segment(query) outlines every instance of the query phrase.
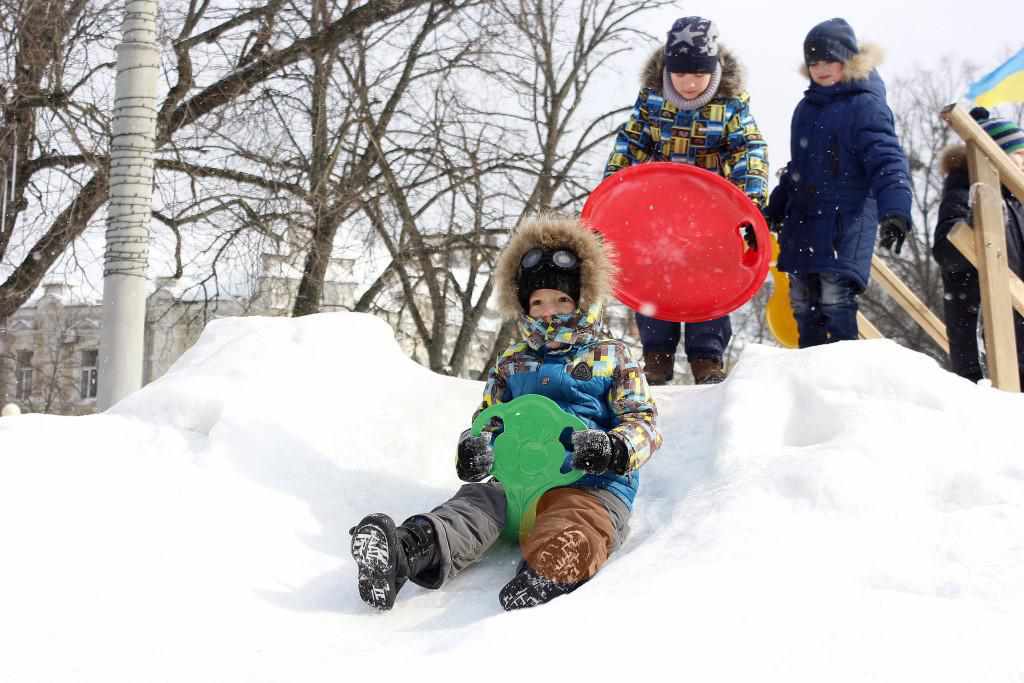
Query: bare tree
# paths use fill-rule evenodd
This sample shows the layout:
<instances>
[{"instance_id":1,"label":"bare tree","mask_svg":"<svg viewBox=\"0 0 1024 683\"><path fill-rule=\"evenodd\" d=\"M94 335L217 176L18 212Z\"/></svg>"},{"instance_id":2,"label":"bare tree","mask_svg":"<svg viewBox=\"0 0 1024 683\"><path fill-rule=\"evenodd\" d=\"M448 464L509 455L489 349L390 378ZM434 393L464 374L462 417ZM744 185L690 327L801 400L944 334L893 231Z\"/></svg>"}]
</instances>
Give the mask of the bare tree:
<instances>
[{"instance_id":1,"label":"bare tree","mask_svg":"<svg viewBox=\"0 0 1024 683\"><path fill-rule=\"evenodd\" d=\"M370 98L361 94L361 131L377 154L380 194L368 193L359 200L362 214L386 249L388 264L355 307L388 315L402 334L409 320L411 346L424 350L424 362L436 371L457 374L464 371L468 355L491 292L490 266L498 234L504 234L505 214L490 204L491 188L506 184L508 172L526 157L526 152L504 144L504 122L489 120L467 104L473 100L472 87L481 87L478 74L469 73L469 65L478 63L478 53L462 49L455 60L447 59L422 75L414 106L406 107L394 117L392 129L380 127L381 117ZM495 17L483 10L469 29L476 36ZM352 82L364 79L366 59L359 59ZM473 86L464 85L464 80L474 80Z\"/></svg>"},{"instance_id":2,"label":"bare tree","mask_svg":"<svg viewBox=\"0 0 1024 683\"><path fill-rule=\"evenodd\" d=\"M633 24L646 12L670 3L660 0L583 0L576 2L537 0L509 0L499 6L509 25L501 40L502 51L496 55L491 73L521 104L521 110L507 113L516 123L524 143L532 153L502 194L523 207L520 216L550 209L576 211L599 180L587 167L596 157L604 157L618 119L626 115L627 105L589 117L581 116L589 86L615 56L649 42L650 37ZM515 334L512 325L504 325L494 341L486 371Z\"/></svg>"},{"instance_id":3,"label":"bare tree","mask_svg":"<svg viewBox=\"0 0 1024 683\"><path fill-rule=\"evenodd\" d=\"M345 94L345 117L333 127L330 142L326 113L333 74L330 65L318 63L312 81L312 143L310 156L321 168L313 167L309 178L315 183L310 192L313 220L310 244L294 309L295 316L318 311L326 267L333 248L336 232L342 220L365 208L363 203L378 190L368 190L373 179L388 194L400 201L416 184L426 182L422 177L412 180L412 174L397 173L386 157L391 148L387 141L394 138L396 151L403 157L423 153L419 146L424 137L400 131L410 117L406 110L416 107L413 102L430 92L429 81L445 82L474 50L474 39L465 37L451 38L444 33L445 25L472 4L467 3L454 7L435 2L427 4L414 19L415 30L403 38L401 47L390 45L387 39L395 35L397 26L383 25L372 35L353 42L348 58L339 70ZM380 53L397 53L398 59L375 72L370 65L374 51L379 62ZM430 155L435 153L436 140L429 140ZM429 169L435 179L442 174L437 170ZM373 215L367 215L371 224L375 223Z\"/></svg>"},{"instance_id":4,"label":"bare tree","mask_svg":"<svg viewBox=\"0 0 1024 683\"><path fill-rule=\"evenodd\" d=\"M53 1L21 4L5 0L0 39L10 50L3 77L4 120L0 135L0 166L9 170L4 187L10 187L0 232L0 260L8 277L0 286L0 317L6 317L23 304L72 242L80 236L107 199L109 160L104 156L109 124L97 94L109 89L113 27L118 17L118 6L87 0L67 4ZM166 68L172 79L158 112L156 145L159 152L157 182L161 182L159 171L184 172L192 178L219 178L273 189L277 182L233 171L229 160L212 163L203 158L202 142L195 137L198 122L217 117L227 104L249 95L281 69L335 49L372 26L422 5L427 0L371 0L357 5L349 2L332 20L309 25L307 8L271 0L266 4L239 8L236 4L214 5L211 1L169 6L163 10L173 58ZM55 198L50 184L56 178L66 182ZM56 126L51 136L41 122ZM443 7L455 0L436 0ZM280 30L285 23L293 30Z\"/></svg>"},{"instance_id":5,"label":"bare tree","mask_svg":"<svg viewBox=\"0 0 1024 683\"><path fill-rule=\"evenodd\" d=\"M93 198L105 192L105 185L92 181L92 167L104 164L103 149L110 129L96 102L106 91L96 83L103 72L113 68L112 34L118 18L116 8L85 0L69 3L51 1L26 3L4 0L0 9L0 40L4 45L0 91L3 102L3 119L0 123L0 203L3 207L0 222L0 271L10 275L0 287L0 318L10 314L25 301L69 242L68 231L87 220Z\"/></svg>"},{"instance_id":6,"label":"bare tree","mask_svg":"<svg viewBox=\"0 0 1024 683\"><path fill-rule=\"evenodd\" d=\"M510 228L526 214L553 209L575 211L596 180L594 158L605 155L613 119L626 110L585 115L583 106L588 86L612 57L642 36L629 25L640 13L662 3L589 0L558 3L511 1L483 6L460 26L480 47L457 66L447 61L425 92L418 89L413 107L402 107L385 128L383 99L374 100L369 64L371 41L364 52L355 53L351 75L352 91L360 96L359 133L377 152L377 174L360 199L361 216L385 249L388 261L355 308L386 315L434 371L463 374L470 370L469 351L492 358L506 346L511 328L505 327L497 334L485 308L494 286L491 273L494 256Z\"/></svg>"},{"instance_id":7,"label":"bare tree","mask_svg":"<svg viewBox=\"0 0 1024 683\"><path fill-rule=\"evenodd\" d=\"M616 56L647 43L649 35L634 28L634 23L643 13L671 3L664 0L557 0L510 0L498 6L509 26L500 43L502 49L495 57L494 74L498 83L523 104L521 111L508 113L518 121L526 142L534 153L522 168L522 181L517 187L518 198L525 198L525 213L574 207L588 195L596 179L582 167L592 160L592 153L607 156L607 143L612 134L609 122L616 123L630 108L623 106L586 118L580 115L591 84Z\"/></svg>"}]
</instances>

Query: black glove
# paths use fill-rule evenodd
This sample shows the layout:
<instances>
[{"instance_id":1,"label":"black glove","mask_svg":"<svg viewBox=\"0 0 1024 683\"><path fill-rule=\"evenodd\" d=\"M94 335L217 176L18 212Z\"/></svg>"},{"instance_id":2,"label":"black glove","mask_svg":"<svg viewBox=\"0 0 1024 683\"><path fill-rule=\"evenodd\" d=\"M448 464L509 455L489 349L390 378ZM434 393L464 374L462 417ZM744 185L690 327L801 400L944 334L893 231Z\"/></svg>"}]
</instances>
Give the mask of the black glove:
<instances>
[{"instance_id":1,"label":"black glove","mask_svg":"<svg viewBox=\"0 0 1024 683\"><path fill-rule=\"evenodd\" d=\"M624 474L628 467L628 455L626 445L620 436L598 429L590 429L573 432L571 436L571 443L573 454L572 468L583 470L590 474L602 474L609 470L617 474Z\"/></svg>"},{"instance_id":2,"label":"black glove","mask_svg":"<svg viewBox=\"0 0 1024 683\"><path fill-rule=\"evenodd\" d=\"M768 205L764 205L766 206L758 207L765 221L770 232L777 232L781 226L774 221Z\"/></svg>"},{"instance_id":3,"label":"black glove","mask_svg":"<svg viewBox=\"0 0 1024 683\"><path fill-rule=\"evenodd\" d=\"M903 244L909 231L909 225L907 219L898 215L891 215L882 219L879 225L879 246L888 249L892 253L899 254Z\"/></svg>"},{"instance_id":4,"label":"black glove","mask_svg":"<svg viewBox=\"0 0 1024 683\"><path fill-rule=\"evenodd\" d=\"M471 430L466 430L460 437L458 448L458 456L456 468L459 479L468 482L479 482L490 474L495 461L493 448L491 444L492 438L491 432L483 431L479 436L473 436Z\"/></svg>"}]
</instances>

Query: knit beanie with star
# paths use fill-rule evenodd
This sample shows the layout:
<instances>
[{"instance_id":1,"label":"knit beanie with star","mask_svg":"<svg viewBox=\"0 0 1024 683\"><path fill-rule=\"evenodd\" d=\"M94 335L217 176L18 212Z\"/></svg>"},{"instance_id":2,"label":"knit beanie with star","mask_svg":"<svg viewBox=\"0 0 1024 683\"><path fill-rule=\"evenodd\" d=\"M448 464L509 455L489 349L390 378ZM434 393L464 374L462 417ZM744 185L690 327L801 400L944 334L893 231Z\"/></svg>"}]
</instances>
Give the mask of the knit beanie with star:
<instances>
[{"instance_id":1,"label":"knit beanie with star","mask_svg":"<svg viewBox=\"0 0 1024 683\"><path fill-rule=\"evenodd\" d=\"M698 16L691 16L676 20L669 31L664 51L666 70L671 73L714 73L719 65L718 29L712 21Z\"/></svg>"}]
</instances>

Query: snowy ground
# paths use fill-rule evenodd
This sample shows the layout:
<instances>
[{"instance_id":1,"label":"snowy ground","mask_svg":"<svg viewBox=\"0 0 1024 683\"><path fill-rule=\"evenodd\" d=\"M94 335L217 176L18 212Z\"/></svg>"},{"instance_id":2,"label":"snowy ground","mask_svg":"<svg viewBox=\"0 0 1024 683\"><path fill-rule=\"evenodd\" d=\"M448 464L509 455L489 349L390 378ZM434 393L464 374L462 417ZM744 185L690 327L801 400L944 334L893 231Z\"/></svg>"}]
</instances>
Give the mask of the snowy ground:
<instances>
[{"instance_id":1,"label":"snowy ground","mask_svg":"<svg viewBox=\"0 0 1024 683\"><path fill-rule=\"evenodd\" d=\"M516 550L503 546L440 592L407 586L392 613L372 613L358 600L346 529L368 511L386 511L398 518L432 507L455 489L454 442L479 400L482 383L436 376L402 356L384 322L356 314L329 314L299 319L234 319L215 322L170 373L102 415L76 418L27 415L0 420L0 681L338 681L383 670L390 681L422 657L455 680L515 678L558 670L603 679L665 668L676 681L1024 681L1024 662L1017 639L1024 628L1024 458L1020 444L1024 397L973 385L940 369L932 360L888 342L852 342L799 352L751 346L725 384L711 387L669 387L656 390L666 445L646 467L628 543L590 584L542 608L506 615L495 597L516 566Z\"/></svg>"}]
</instances>

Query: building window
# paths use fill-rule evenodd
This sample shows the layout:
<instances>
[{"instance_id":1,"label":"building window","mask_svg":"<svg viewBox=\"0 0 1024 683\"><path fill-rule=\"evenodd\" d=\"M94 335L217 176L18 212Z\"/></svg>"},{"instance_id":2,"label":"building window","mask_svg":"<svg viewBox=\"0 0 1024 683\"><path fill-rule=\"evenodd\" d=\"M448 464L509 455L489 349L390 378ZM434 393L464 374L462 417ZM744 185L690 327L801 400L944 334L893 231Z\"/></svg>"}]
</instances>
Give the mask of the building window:
<instances>
[{"instance_id":1,"label":"building window","mask_svg":"<svg viewBox=\"0 0 1024 683\"><path fill-rule=\"evenodd\" d=\"M81 352L81 371L80 394L81 399L92 399L96 398L97 392L98 350L85 350Z\"/></svg>"},{"instance_id":2,"label":"building window","mask_svg":"<svg viewBox=\"0 0 1024 683\"><path fill-rule=\"evenodd\" d=\"M15 398L19 400L26 400L30 398L32 390L33 373L33 369L31 365L32 361L33 352L28 350L22 350L17 352L16 361L16 385Z\"/></svg>"}]
</instances>

